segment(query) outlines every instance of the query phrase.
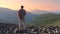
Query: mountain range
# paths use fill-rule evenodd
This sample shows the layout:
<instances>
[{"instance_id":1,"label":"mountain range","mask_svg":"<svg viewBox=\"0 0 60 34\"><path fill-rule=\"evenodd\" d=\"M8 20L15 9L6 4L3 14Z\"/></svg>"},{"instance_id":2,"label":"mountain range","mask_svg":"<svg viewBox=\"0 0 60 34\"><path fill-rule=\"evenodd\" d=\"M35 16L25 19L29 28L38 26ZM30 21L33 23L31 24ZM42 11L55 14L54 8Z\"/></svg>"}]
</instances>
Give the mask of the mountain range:
<instances>
[{"instance_id":1,"label":"mountain range","mask_svg":"<svg viewBox=\"0 0 60 34\"><path fill-rule=\"evenodd\" d=\"M17 23L18 25L19 19L18 14L18 10L13 10L6 8L1 8L0 6L0 23L15 23L16 24ZM27 12L26 19L26 23L31 23L29 22L33 21L34 18L38 16L43 14L50 13L50 12L42 10L34 10L30 12L29 11L25 11Z\"/></svg>"}]
</instances>

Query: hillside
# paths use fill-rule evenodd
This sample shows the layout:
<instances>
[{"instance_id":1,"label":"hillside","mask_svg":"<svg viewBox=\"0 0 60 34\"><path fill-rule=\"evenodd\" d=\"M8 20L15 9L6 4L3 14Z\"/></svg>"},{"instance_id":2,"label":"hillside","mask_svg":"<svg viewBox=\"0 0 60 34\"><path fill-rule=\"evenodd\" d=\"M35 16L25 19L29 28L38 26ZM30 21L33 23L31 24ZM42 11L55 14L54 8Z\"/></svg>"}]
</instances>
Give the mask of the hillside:
<instances>
[{"instance_id":1,"label":"hillside","mask_svg":"<svg viewBox=\"0 0 60 34\"><path fill-rule=\"evenodd\" d=\"M0 23L18 23L19 20L19 18L18 18L18 10L12 10L7 8L2 8L2 7L0 7ZM28 23L32 21L33 18L36 16L38 16L38 13L40 15L41 12L43 14L46 13L47 11L41 11L41 10L37 10L37 11L36 10L30 12L26 11L27 12L27 15L26 15L26 23ZM37 14L35 14L37 12ZM35 12L35 13L34 13Z\"/></svg>"},{"instance_id":2,"label":"hillside","mask_svg":"<svg viewBox=\"0 0 60 34\"><path fill-rule=\"evenodd\" d=\"M32 24L37 25L43 25L54 24L58 25L59 24L60 26L60 14L45 14L41 15L35 18L32 22Z\"/></svg>"}]
</instances>

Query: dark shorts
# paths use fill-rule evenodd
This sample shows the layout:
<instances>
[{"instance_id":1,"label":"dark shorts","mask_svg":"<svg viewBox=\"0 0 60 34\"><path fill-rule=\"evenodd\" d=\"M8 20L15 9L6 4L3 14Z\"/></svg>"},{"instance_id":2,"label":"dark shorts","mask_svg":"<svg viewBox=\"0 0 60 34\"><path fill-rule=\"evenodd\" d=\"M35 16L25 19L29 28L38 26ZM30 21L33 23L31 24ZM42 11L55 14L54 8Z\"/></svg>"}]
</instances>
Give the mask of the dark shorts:
<instances>
[{"instance_id":1,"label":"dark shorts","mask_svg":"<svg viewBox=\"0 0 60 34\"><path fill-rule=\"evenodd\" d=\"M25 16L23 15L19 15L19 18L22 20L26 19L25 18Z\"/></svg>"}]
</instances>

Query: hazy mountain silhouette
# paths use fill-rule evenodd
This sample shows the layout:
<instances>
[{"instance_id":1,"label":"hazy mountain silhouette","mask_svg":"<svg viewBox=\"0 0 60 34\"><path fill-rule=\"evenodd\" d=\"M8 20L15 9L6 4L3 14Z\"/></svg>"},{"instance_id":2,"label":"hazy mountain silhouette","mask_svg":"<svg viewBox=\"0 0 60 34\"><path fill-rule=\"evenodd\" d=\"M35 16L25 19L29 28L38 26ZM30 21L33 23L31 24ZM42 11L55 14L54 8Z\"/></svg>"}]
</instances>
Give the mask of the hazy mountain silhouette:
<instances>
[{"instance_id":1,"label":"hazy mountain silhouette","mask_svg":"<svg viewBox=\"0 0 60 34\"><path fill-rule=\"evenodd\" d=\"M60 11L53 11L55 12L51 12L53 13L60 14Z\"/></svg>"},{"instance_id":2,"label":"hazy mountain silhouette","mask_svg":"<svg viewBox=\"0 0 60 34\"><path fill-rule=\"evenodd\" d=\"M31 13L40 15L43 14L50 13L50 12L43 10L34 10L29 13Z\"/></svg>"},{"instance_id":3,"label":"hazy mountain silhouette","mask_svg":"<svg viewBox=\"0 0 60 34\"><path fill-rule=\"evenodd\" d=\"M18 11L17 10L13 10L6 8L0 8L0 23L18 23L19 19L17 13L18 15ZM47 11L39 10L33 10L35 11L27 12L26 18L26 22L31 22L32 21L34 17L39 16L37 15L48 13Z\"/></svg>"},{"instance_id":4,"label":"hazy mountain silhouette","mask_svg":"<svg viewBox=\"0 0 60 34\"><path fill-rule=\"evenodd\" d=\"M18 21L17 15L17 11L6 8L0 8L0 23L17 23Z\"/></svg>"}]
</instances>

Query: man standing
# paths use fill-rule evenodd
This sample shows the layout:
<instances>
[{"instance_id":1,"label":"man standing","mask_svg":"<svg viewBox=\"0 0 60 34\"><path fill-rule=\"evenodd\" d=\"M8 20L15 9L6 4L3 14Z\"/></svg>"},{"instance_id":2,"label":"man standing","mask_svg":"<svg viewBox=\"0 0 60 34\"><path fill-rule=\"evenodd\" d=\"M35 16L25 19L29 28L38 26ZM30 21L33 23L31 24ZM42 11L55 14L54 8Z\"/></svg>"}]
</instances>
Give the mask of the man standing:
<instances>
[{"instance_id":1,"label":"man standing","mask_svg":"<svg viewBox=\"0 0 60 34\"><path fill-rule=\"evenodd\" d=\"M20 20L19 27L19 28L23 28L25 25L25 18L26 12L23 8L25 7L22 5L20 10L18 11L19 19L20 19L19 22Z\"/></svg>"}]
</instances>

